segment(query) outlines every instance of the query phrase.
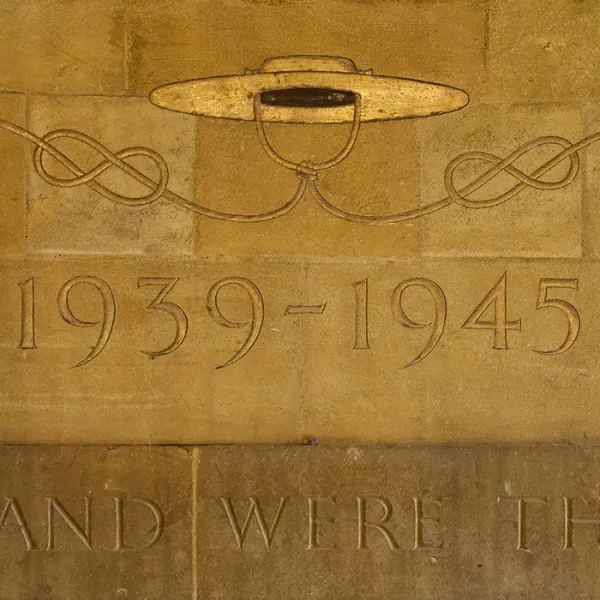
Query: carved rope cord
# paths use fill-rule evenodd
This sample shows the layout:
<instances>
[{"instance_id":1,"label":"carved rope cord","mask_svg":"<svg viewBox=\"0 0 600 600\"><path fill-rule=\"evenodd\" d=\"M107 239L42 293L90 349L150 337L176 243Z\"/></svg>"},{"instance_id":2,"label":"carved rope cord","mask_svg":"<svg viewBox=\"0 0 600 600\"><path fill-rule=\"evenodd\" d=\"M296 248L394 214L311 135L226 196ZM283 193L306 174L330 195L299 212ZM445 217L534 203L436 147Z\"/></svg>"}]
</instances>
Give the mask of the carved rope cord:
<instances>
[{"instance_id":1,"label":"carved rope cord","mask_svg":"<svg viewBox=\"0 0 600 600\"><path fill-rule=\"evenodd\" d=\"M427 215L454 204L467 208L489 208L497 206L515 197L525 189L554 190L566 187L576 178L580 165L579 151L600 140L600 132L588 136L575 143L559 136L545 136L537 138L521 146L504 158L485 152L473 151L462 153L448 163L444 173L444 183L447 194L445 198L420 207L389 215L357 214L338 207L322 195L317 186L319 172L341 162L354 146L360 123L360 99L355 104L355 115L349 140L339 154L328 161L316 164L308 161L294 163L283 158L270 146L261 120L257 119L261 142L269 154L288 169L294 169L300 181L294 195L279 208L267 212L251 214L235 214L212 209L186 199L166 188L169 177L167 163L157 151L143 147L131 147L114 153L92 137L76 130L58 129L40 137L9 121L0 120L0 128L20 136L36 145L33 157L35 171L49 184L60 187L74 187L85 184L97 193L114 202L130 206L146 205L161 199L210 218L243 223L268 221L289 213L300 201L310 186L320 206L332 215L348 221L369 224L391 224L410 220ZM89 146L99 153L103 160L95 167L86 172L50 142L60 138L71 138ZM112 191L97 181L98 176L114 166L151 190L148 194L137 197L126 196ZM519 158L543 146L558 146L561 150L529 175L514 165ZM503 172L511 176L517 182L505 192L482 200L468 197ZM460 189L455 186L454 176L458 167L467 161L482 161L492 166L488 170ZM134 156L144 156L154 163L159 174L156 180L130 165L124 160ZM43 165L44 152L50 155L74 175L70 178L61 178L50 174ZM547 182L540 178L567 159L570 163L567 172L560 178Z\"/></svg>"}]
</instances>

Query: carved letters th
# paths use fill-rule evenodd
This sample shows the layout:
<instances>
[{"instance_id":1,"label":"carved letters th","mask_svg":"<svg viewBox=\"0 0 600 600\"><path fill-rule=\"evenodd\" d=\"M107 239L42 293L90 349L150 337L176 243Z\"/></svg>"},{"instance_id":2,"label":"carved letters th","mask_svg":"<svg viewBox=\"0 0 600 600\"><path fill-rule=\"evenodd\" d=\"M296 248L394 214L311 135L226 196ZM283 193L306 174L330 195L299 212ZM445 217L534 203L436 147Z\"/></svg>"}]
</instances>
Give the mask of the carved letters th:
<instances>
[{"instance_id":1,"label":"carved letters th","mask_svg":"<svg viewBox=\"0 0 600 600\"><path fill-rule=\"evenodd\" d=\"M535 528L538 538L543 534L548 542L566 551L575 549L575 528L581 534L586 532L591 533L596 547L600 549L600 498L597 496L591 500L566 496L551 498L539 496L497 496L497 503L508 503L517 509L515 519L516 527L516 539L515 550L520 551L531 552L540 549L544 544L538 541L537 548L532 546L529 540L531 530ZM553 531L543 531L543 524L549 516L553 516L562 523L562 538ZM587 544L580 541L579 546L589 546L589 541Z\"/></svg>"}]
</instances>

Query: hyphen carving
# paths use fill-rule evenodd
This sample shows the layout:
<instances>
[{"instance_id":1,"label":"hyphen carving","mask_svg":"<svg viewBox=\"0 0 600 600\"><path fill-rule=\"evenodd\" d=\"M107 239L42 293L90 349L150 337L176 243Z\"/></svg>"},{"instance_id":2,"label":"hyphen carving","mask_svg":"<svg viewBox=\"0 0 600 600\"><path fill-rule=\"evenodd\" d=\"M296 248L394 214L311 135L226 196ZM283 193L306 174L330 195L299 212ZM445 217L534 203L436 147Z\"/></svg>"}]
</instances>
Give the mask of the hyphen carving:
<instances>
[{"instance_id":1,"label":"hyphen carving","mask_svg":"<svg viewBox=\"0 0 600 600\"><path fill-rule=\"evenodd\" d=\"M206 311L216 324L229 329L246 329L244 340L231 357L216 368L229 367L246 356L257 344L265 325L265 301L261 289L249 278L238 276L228 276L211 285L206 298ZM109 342L115 325L117 299L108 282L97 276L74 276L62 285L58 293L57 306L59 314L68 325L81 328L99 326L98 338L88 355L73 366L80 367L89 363L103 352ZM416 276L402 281L390 292L391 306L390 317L407 329L417 330L431 328L427 340L415 357L405 363L404 367L412 367L420 363L434 351L444 336L448 319L448 302L445 290L431 279ZM555 309L548 316L558 321L562 319L565 330L561 343L555 342L543 349L531 348L533 352L548 356L558 355L568 351L577 341L580 331L580 314L573 302L559 297L563 293L573 297L579 289L579 280L575 278L540 278L539 283L536 310ZM521 333L521 318L509 319L507 273L505 272L472 311L460 315L462 320L469 314L461 329L487 330L493 339L486 344L497 350L509 350L508 332ZM180 295L178 284L183 288L187 282L177 277L138 277L137 288L153 286L160 290L146 308L166 313L171 317L174 333L169 337L172 341L158 350L141 350L152 359L172 354L180 348L186 340L189 328L195 327L183 308L176 302L165 299L170 295ZM352 284L354 291L354 306L350 317L354 323L350 341L354 350L371 351L369 314L371 310L369 296L370 279L366 278ZM44 302L33 295L35 279L31 277L18 284L21 290L20 314L21 334L18 348L35 351L35 323L36 303ZM80 290L92 290L102 303L100 319L85 320L71 307L71 295L76 287ZM283 312L284 317L326 318L334 312L326 301L320 304L287 304ZM249 317L241 320L233 320L230 315L232 299L240 296ZM422 304L429 312L418 321L413 312ZM231 295L227 307L221 296L223 288L227 288ZM415 294L419 305L404 295ZM480 297L480 290L475 290L476 298Z\"/></svg>"}]
</instances>

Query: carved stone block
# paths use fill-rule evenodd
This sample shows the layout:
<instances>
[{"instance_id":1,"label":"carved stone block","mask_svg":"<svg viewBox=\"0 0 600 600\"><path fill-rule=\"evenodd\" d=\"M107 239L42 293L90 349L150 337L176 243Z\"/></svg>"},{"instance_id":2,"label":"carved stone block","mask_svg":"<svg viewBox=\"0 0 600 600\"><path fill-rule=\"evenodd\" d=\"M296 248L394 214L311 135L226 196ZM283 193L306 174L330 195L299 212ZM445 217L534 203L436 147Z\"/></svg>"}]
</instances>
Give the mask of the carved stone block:
<instances>
[{"instance_id":1,"label":"carved stone block","mask_svg":"<svg viewBox=\"0 0 600 600\"><path fill-rule=\"evenodd\" d=\"M191 453L181 448L3 446L0 452L0 599L47 600L57 598L72 599L99 595L109 599L144 598L158 600L167 596L192 597L192 538Z\"/></svg>"},{"instance_id":2,"label":"carved stone block","mask_svg":"<svg viewBox=\"0 0 600 600\"><path fill-rule=\"evenodd\" d=\"M5 446L0 449L0 598L8 600L70 599L97 595L118 600L131 597L158 600L170 595L185 598L248 600L290 597L373 599L395 596L484 600L543 597L552 600L596 596L599 515L598 484L600 477L598 448L569 445L535 446L370 446L312 447L227 446L167 448Z\"/></svg>"}]
</instances>

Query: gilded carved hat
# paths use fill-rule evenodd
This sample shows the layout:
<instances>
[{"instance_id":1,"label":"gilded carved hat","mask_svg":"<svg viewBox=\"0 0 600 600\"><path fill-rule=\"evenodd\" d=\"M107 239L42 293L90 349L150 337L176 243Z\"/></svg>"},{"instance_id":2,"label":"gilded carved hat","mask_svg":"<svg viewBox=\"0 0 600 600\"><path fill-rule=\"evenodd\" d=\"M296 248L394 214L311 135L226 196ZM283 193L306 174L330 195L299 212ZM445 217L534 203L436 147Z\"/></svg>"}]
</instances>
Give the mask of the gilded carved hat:
<instances>
[{"instance_id":1,"label":"gilded carved hat","mask_svg":"<svg viewBox=\"0 0 600 600\"><path fill-rule=\"evenodd\" d=\"M465 106L469 99L465 92L453 87L398 77L373 75L372 70L359 71L353 61L346 58L326 56L286 56L266 59L258 70L248 70L243 74L211 77L167 84L157 88L150 94L150 100L160 107L201 116L249 121L260 119L265 122L296 123L345 123L354 121L356 104L360 101L360 121L390 120L430 116L457 110ZM256 99L260 99L261 115L256 114Z\"/></svg>"}]
</instances>

